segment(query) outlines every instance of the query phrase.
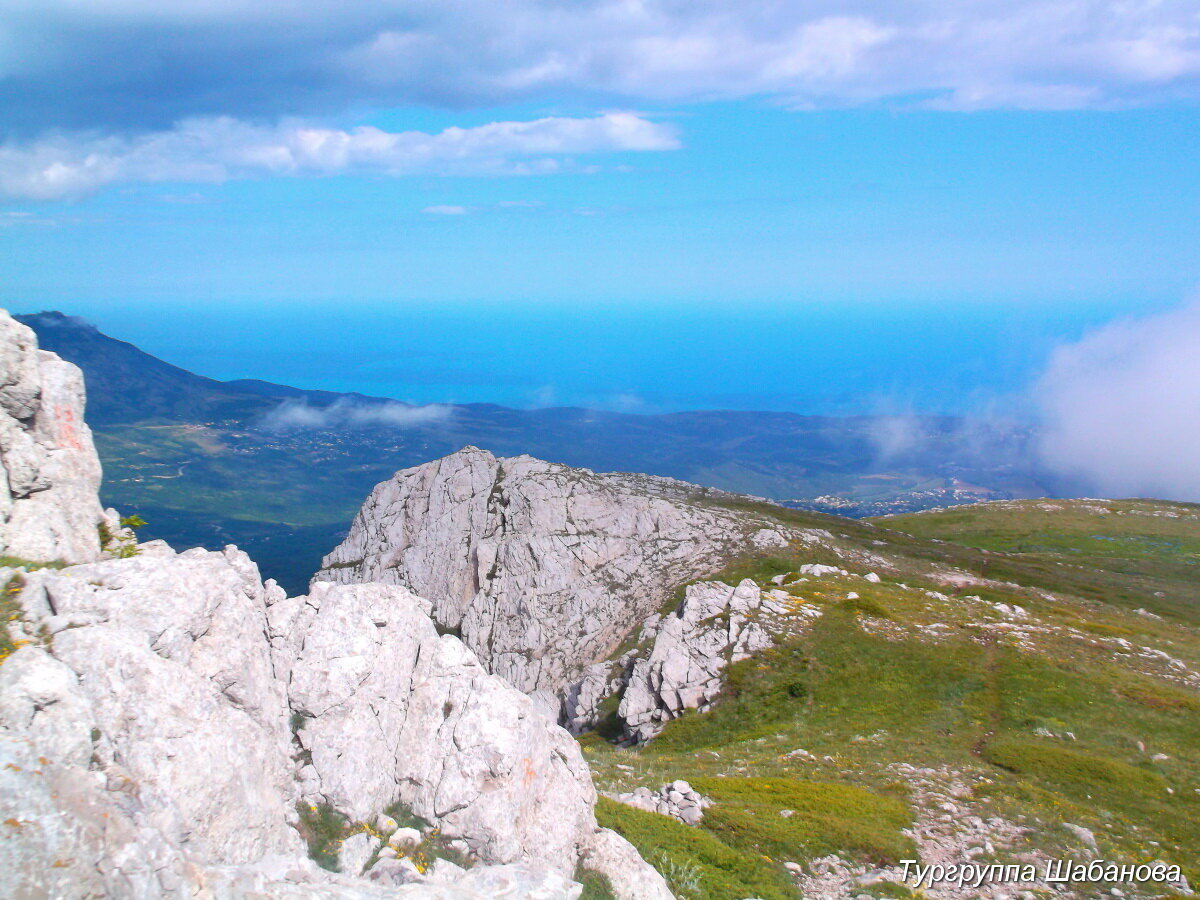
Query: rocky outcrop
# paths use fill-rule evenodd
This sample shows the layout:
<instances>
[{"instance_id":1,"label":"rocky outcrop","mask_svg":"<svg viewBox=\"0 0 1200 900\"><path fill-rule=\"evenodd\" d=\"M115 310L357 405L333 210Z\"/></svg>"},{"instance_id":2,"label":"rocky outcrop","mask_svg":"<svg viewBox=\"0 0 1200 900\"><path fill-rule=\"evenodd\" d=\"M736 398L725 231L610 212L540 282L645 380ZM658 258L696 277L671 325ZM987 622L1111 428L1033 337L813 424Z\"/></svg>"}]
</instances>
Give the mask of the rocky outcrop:
<instances>
[{"instance_id":1,"label":"rocky outcrop","mask_svg":"<svg viewBox=\"0 0 1200 900\"><path fill-rule=\"evenodd\" d=\"M575 740L535 710L533 701L483 669L475 657L455 636L439 635L429 615L431 603L399 586L315 584L309 595L276 603L270 613L276 672L288 680L291 705L302 721L296 735L309 761L299 774L304 801L328 803L355 821L368 821L395 801L437 826L444 837L461 840L473 857L490 864L532 862L569 876L594 842L624 842L599 830L594 817L595 790ZM639 880L639 893L624 896L669 896L660 877L633 852L621 877Z\"/></svg>"},{"instance_id":2,"label":"rocky outcrop","mask_svg":"<svg viewBox=\"0 0 1200 900\"><path fill-rule=\"evenodd\" d=\"M711 801L692 788L687 781L677 780L664 786L656 793L645 787L640 787L631 792L620 794L613 799L640 809L672 817L688 825L697 825L703 817L703 809L711 805Z\"/></svg>"},{"instance_id":3,"label":"rocky outcrop","mask_svg":"<svg viewBox=\"0 0 1200 900\"><path fill-rule=\"evenodd\" d=\"M27 573L19 599L25 611L24 645L0 667L0 725L28 740L51 760L101 777L108 793L129 796L128 815L138 828L159 835L159 842L198 864L233 865L252 862L270 854L299 854L304 846L291 823L296 819L286 692L273 673L266 633L266 608L283 593L259 581L256 568L244 554L232 549L221 554L198 550L176 555L164 546L148 545L140 557Z\"/></svg>"},{"instance_id":4,"label":"rocky outcrop","mask_svg":"<svg viewBox=\"0 0 1200 900\"><path fill-rule=\"evenodd\" d=\"M573 869L581 840L595 828L591 810L595 800L590 774L573 739L533 711L531 701L482 669L471 652L452 636L440 636L428 616L431 604L399 586L342 585L316 584L309 596L286 600L271 609L278 671L289 680L292 707L304 720L297 737L312 761L302 777L307 798L327 801L356 821L366 821L397 799L427 821L435 822L446 836L464 838L477 858L501 864L534 857L564 870Z\"/></svg>"},{"instance_id":5,"label":"rocky outcrop","mask_svg":"<svg viewBox=\"0 0 1200 900\"><path fill-rule=\"evenodd\" d=\"M33 331L0 309L0 554L36 561L88 562L101 555L97 527L104 517L97 496L101 472L90 431L84 421L84 387L80 369L38 348Z\"/></svg>"},{"instance_id":6,"label":"rocky outcrop","mask_svg":"<svg viewBox=\"0 0 1200 900\"><path fill-rule=\"evenodd\" d=\"M570 877L582 859L602 866L620 858L622 870L605 874L635 886L620 897L670 897L664 881L620 838L596 827L591 776L573 739L533 710L533 701L485 671L457 638L439 635L426 613L430 604L400 587L318 585L310 596L287 599L239 550L173 552L161 544L146 544L138 557L19 574L21 616L9 626L20 648L0 665L0 754L11 764L0 781L0 816L20 825L0 858L31 895L175 896L194 893L200 883L222 886L215 896L275 895L374 896L385 889L417 897L532 896L571 898L578 892ZM460 843L481 864L456 876L452 867L410 878L380 870L364 881L325 874L306 859L294 809L300 801L329 804L353 820L374 821L382 809L399 800ZM298 745L290 729L293 717L299 718Z\"/></svg>"},{"instance_id":7,"label":"rocky outcrop","mask_svg":"<svg viewBox=\"0 0 1200 900\"><path fill-rule=\"evenodd\" d=\"M601 725L603 704L609 697L619 696L626 686L633 667L638 657L635 649L622 654L618 659L593 664L584 670L580 679L565 690L560 701L560 721L573 734L578 735ZM657 623L659 616L652 616L641 632L641 636L652 635L653 625Z\"/></svg>"},{"instance_id":8,"label":"rocky outcrop","mask_svg":"<svg viewBox=\"0 0 1200 900\"><path fill-rule=\"evenodd\" d=\"M722 671L729 665L773 644L770 634L756 621L764 596L756 583L746 578L735 588L720 582L701 582L687 587L684 600L675 612L648 626L654 642L648 655L634 662L618 711L629 737L638 743L649 740L661 731L666 722L689 709L706 709L723 687Z\"/></svg>"},{"instance_id":9,"label":"rocky outcrop","mask_svg":"<svg viewBox=\"0 0 1200 900\"><path fill-rule=\"evenodd\" d=\"M355 519L346 540L326 558L315 582L400 584L433 601L433 617L442 628L457 632L488 669L526 693L544 690L559 692L577 680L588 665L607 658L632 629L666 602L677 585L714 569L726 558L749 547L785 544L788 538L776 523L720 504L733 496L667 479L625 474L601 475L524 456L500 459L470 446L441 460L401 471L376 487Z\"/></svg>"},{"instance_id":10,"label":"rocky outcrop","mask_svg":"<svg viewBox=\"0 0 1200 900\"><path fill-rule=\"evenodd\" d=\"M668 722L689 709L707 710L724 688L726 667L782 640L788 640L806 632L822 610L789 591L776 588L762 590L749 578L735 587L719 582L702 582L687 586L681 606L666 616L652 615L643 624L632 647L617 658L587 667L581 679L564 693L562 703L563 725L576 734L604 724L621 729L624 744L643 743L658 735Z\"/></svg>"}]
</instances>

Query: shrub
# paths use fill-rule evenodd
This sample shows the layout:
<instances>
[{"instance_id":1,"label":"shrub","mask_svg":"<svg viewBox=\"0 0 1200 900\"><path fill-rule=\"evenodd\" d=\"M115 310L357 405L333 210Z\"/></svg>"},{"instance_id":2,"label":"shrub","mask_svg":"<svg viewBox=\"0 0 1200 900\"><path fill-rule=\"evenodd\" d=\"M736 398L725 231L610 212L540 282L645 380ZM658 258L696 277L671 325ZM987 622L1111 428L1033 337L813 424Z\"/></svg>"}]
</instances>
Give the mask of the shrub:
<instances>
[{"instance_id":1,"label":"shrub","mask_svg":"<svg viewBox=\"0 0 1200 900\"><path fill-rule=\"evenodd\" d=\"M857 598L842 601L843 608L856 614L879 619L892 619L891 615L882 605L875 601L867 598Z\"/></svg>"},{"instance_id":2,"label":"shrub","mask_svg":"<svg viewBox=\"0 0 1200 900\"><path fill-rule=\"evenodd\" d=\"M446 837L428 821L417 815L408 807L399 801L384 809L384 813L394 819L400 828L413 828L422 832L423 836L421 843L414 847L400 849L399 856L410 858L422 873L437 859L444 859L464 868L470 867L475 861L450 846L451 839ZM372 830L367 826L361 826L350 833ZM373 864L373 858L368 864Z\"/></svg>"},{"instance_id":3,"label":"shrub","mask_svg":"<svg viewBox=\"0 0 1200 900\"><path fill-rule=\"evenodd\" d=\"M11 576L8 581L0 591L0 664L19 647L19 642L13 639L9 630L9 623L20 618L21 608L16 598L24 586L24 577L18 572Z\"/></svg>"},{"instance_id":4,"label":"shrub","mask_svg":"<svg viewBox=\"0 0 1200 900\"><path fill-rule=\"evenodd\" d=\"M575 881L583 886L579 900L616 900L611 884L607 877L601 873L590 869L578 868L573 876Z\"/></svg>"},{"instance_id":5,"label":"shrub","mask_svg":"<svg viewBox=\"0 0 1200 900\"><path fill-rule=\"evenodd\" d=\"M119 525L123 532L115 534L103 521L96 526L101 550L113 553L118 558L128 558L138 555L139 551L135 532L147 523L137 514L119 518Z\"/></svg>"},{"instance_id":6,"label":"shrub","mask_svg":"<svg viewBox=\"0 0 1200 900\"><path fill-rule=\"evenodd\" d=\"M330 871L338 871L338 855L341 843L351 832L349 820L340 814L330 804L310 805L299 803L297 809L300 817L299 830L308 845L309 855L318 865Z\"/></svg>"}]
</instances>

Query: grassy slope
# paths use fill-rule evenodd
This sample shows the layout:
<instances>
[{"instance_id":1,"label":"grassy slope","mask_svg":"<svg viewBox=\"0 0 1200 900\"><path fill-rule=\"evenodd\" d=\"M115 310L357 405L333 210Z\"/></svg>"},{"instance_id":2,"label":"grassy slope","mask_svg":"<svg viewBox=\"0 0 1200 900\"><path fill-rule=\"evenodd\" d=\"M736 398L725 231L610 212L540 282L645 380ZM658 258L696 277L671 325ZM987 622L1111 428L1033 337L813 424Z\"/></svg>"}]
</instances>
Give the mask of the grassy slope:
<instances>
[{"instance_id":1,"label":"grassy slope","mask_svg":"<svg viewBox=\"0 0 1200 900\"><path fill-rule=\"evenodd\" d=\"M834 536L825 548L804 547L740 560L716 577L768 579L807 562L838 562L853 573L879 572L882 583L838 577L815 579L791 589L806 603L821 605L825 613L808 632L731 668L727 691L711 713L685 715L642 750L621 750L590 734L582 740L602 790L620 791L684 777L718 800L701 825L705 834L740 854L747 871L781 873L780 861L806 862L832 851L870 863L885 863L909 849L901 830L913 815L908 785L890 766L903 763L972 773L982 785L974 797L997 814L1038 829L1035 845L1050 853L1080 846L1059 826L1066 821L1094 830L1102 858L1136 861L1163 858L1181 863L1194 884L1200 873L1200 694L1169 661L1139 650L1162 651L1192 671L1200 670L1200 508L1147 502L1028 501L994 504L885 519L873 524L789 511L777 514L797 525L827 529ZM708 871L702 855L672 838L673 826L649 842L644 821L628 836L675 873ZM721 886L717 874L674 885L686 897L733 898L745 894ZM1029 613L1032 628L1007 629L994 603L1017 604ZM609 808L605 816L614 828L632 814ZM950 588L937 573L957 573L962 586ZM804 820L777 816L784 808L804 810ZM801 747L815 759L788 757ZM853 803L842 792L859 790Z\"/></svg>"}]
</instances>

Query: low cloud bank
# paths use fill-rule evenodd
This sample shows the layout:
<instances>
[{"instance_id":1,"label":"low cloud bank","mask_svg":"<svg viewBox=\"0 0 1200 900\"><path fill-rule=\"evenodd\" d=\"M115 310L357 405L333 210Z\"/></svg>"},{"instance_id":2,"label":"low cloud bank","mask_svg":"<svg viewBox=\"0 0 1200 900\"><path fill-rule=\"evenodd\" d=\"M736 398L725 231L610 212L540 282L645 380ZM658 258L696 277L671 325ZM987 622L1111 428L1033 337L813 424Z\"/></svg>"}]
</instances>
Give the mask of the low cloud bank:
<instances>
[{"instance_id":1,"label":"low cloud bank","mask_svg":"<svg viewBox=\"0 0 1200 900\"><path fill-rule=\"evenodd\" d=\"M113 184L174 181L220 183L233 179L275 176L304 177L370 173L395 177L417 174L456 175L502 175L551 174L572 169L572 155L675 150L681 146L674 126L654 122L634 113L615 111L589 117L548 117L527 121L499 121L467 128L451 127L435 134L417 131L389 132L366 125L343 131L292 121L266 127L228 117L187 119L166 130L133 137L57 133L27 144L0 143L0 195L47 201L82 197Z\"/></svg>"},{"instance_id":2,"label":"low cloud bank","mask_svg":"<svg viewBox=\"0 0 1200 900\"><path fill-rule=\"evenodd\" d=\"M1114 497L1143 496L1200 502L1200 300L1187 306L1161 314L1111 323L1056 351L1033 392L1042 419L1039 449L1043 464L1064 476L1078 480L1097 494Z\"/></svg>"},{"instance_id":3,"label":"low cloud bank","mask_svg":"<svg viewBox=\"0 0 1200 900\"><path fill-rule=\"evenodd\" d=\"M445 421L453 415L453 407L437 404L414 406L396 402L373 404L356 403L348 400L339 400L326 407L313 406L304 401L287 400L266 415L263 425L266 429L277 431L302 430L345 430L374 426L407 427Z\"/></svg>"}]
</instances>

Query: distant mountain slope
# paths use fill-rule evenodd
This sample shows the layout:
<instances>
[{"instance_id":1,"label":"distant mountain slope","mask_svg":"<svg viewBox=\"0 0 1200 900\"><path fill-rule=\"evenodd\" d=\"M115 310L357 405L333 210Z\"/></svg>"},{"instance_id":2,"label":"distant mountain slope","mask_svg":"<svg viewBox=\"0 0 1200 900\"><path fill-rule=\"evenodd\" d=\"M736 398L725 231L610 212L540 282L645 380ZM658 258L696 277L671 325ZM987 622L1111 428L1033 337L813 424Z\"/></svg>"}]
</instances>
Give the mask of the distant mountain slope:
<instances>
[{"instance_id":1,"label":"distant mountain slope","mask_svg":"<svg viewBox=\"0 0 1200 900\"><path fill-rule=\"evenodd\" d=\"M84 370L88 389L87 415L90 423L96 426L156 419L193 422L263 411L268 405L251 392L187 371L149 355L132 344L109 337L82 319L53 311L14 317L37 332L39 345L74 363Z\"/></svg>"},{"instance_id":2,"label":"distant mountain slope","mask_svg":"<svg viewBox=\"0 0 1200 900\"><path fill-rule=\"evenodd\" d=\"M40 346L76 363L86 374L89 390L87 417L94 426L159 420L194 423L232 419L251 420L268 412L282 399L300 400L315 406L327 406L342 399L367 404L389 402L355 393L346 394L315 390L307 390L250 379L223 382L196 374L156 358L132 344L108 336L82 318L50 311L13 317L35 330Z\"/></svg>"},{"instance_id":3,"label":"distant mountain slope","mask_svg":"<svg viewBox=\"0 0 1200 900\"><path fill-rule=\"evenodd\" d=\"M266 542L271 552L256 549L268 574L300 590L320 563L315 535L330 535L329 550L371 487L400 470L475 444L503 456L527 454L597 471L644 472L851 515L897 512L982 499L1046 495L1054 489L1025 462L1028 430L986 428L951 417L819 417L777 412L703 411L642 415L574 408L519 410L486 403L417 408L382 398L303 389L254 380L222 382L181 369L107 335L81 319L54 311L17 317L35 330L42 345L83 368L88 388L87 412L105 468L104 500L129 512L143 511L150 524L147 533L181 545Z\"/></svg>"}]
</instances>

